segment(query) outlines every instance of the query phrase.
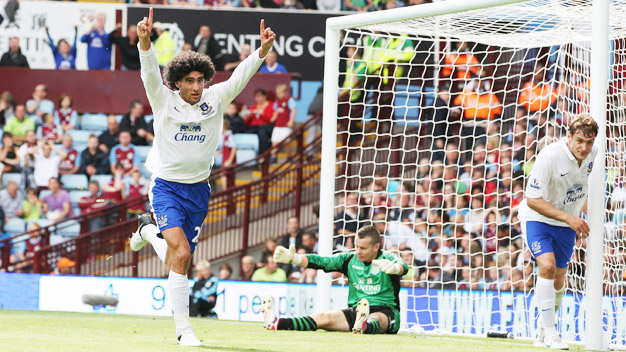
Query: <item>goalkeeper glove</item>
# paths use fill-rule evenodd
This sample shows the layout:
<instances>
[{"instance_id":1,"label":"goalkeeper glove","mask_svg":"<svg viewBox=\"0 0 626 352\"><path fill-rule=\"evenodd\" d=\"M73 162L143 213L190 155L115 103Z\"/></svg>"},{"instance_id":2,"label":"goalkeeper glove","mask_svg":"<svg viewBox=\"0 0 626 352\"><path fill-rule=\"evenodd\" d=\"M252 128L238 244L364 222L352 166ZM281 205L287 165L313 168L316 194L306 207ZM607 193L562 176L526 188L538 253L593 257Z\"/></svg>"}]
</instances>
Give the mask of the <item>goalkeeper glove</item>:
<instances>
[{"instance_id":1,"label":"goalkeeper glove","mask_svg":"<svg viewBox=\"0 0 626 352\"><path fill-rule=\"evenodd\" d=\"M278 246L275 251L273 256L274 260L278 263L293 264L299 265L302 261L302 256L295 253L296 249L294 244L291 244L288 249L282 246Z\"/></svg>"},{"instance_id":2,"label":"goalkeeper glove","mask_svg":"<svg viewBox=\"0 0 626 352\"><path fill-rule=\"evenodd\" d=\"M404 266L400 263L394 263L391 261L387 259L377 259L372 261L372 263L378 266L381 270L389 275L401 275L404 271Z\"/></svg>"}]
</instances>

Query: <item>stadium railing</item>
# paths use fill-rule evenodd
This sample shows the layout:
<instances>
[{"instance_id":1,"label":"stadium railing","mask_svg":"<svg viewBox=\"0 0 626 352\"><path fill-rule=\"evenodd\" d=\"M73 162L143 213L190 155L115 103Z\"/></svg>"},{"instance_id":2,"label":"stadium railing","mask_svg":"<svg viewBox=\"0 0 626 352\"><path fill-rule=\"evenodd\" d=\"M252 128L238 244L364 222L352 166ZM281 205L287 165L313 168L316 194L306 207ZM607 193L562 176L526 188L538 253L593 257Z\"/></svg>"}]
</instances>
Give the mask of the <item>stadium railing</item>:
<instances>
[{"instance_id":1,"label":"stadium railing","mask_svg":"<svg viewBox=\"0 0 626 352\"><path fill-rule=\"evenodd\" d=\"M245 254L250 247L261 245L265 240L282 234L287 218L294 215L300 218L303 227L316 225L317 219L312 210L318 200L319 188L319 153L321 138L310 128L321 121L321 111L293 130L293 133L275 148L280 148L294 142L297 146L296 155L275 166L270 168L271 149L254 160L260 163L263 175L260 179L244 185L217 192L212 195L206 220L201 230L200 243L194 257L212 260L236 254ZM64 222L42 228L44 240L42 247L33 258L27 258L26 266L32 265L33 271L41 273L51 272L60 258L67 257L76 262L74 273L80 275L143 276L162 276L166 274L151 248L135 253L128 248L127 242L129 234L136 229L136 219L126 219L126 210L146 199L137 199L71 219L81 223L84 231L78 236L50 246L49 238ZM93 232L88 232L89 219L98 216L109 217L119 214L115 223ZM3 259L2 269L8 270L12 239L20 237L29 238L21 234L0 242L6 244L2 251ZM226 170L233 175L243 168L247 168L248 161L244 164L235 165L215 172L214 178ZM314 135L305 143L306 132Z\"/></svg>"},{"instance_id":2,"label":"stadium railing","mask_svg":"<svg viewBox=\"0 0 626 352\"><path fill-rule=\"evenodd\" d=\"M36 263L39 253L40 252L36 252L34 257L26 258L22 261L18 262L11 262L11 251L17 248L23 248L33 232L39 232L40 239L39 248L50 247L55 247L57 243L61 244L79 237L89 234L90 230L90 221L96 218L102 218L103 223L112 222L122 222L126 221L128 209L132 209L147 201L147 197L136 197L114 205L91 211L90 213L79 215L69 218L44 226L41 224L46 220L38 220L32 221L42 225L41 229L23 232L13 236L6 238L0 240L0 257L1 261L0 270L5 271L20 271L26 268L32 268L37 272L48 272L38 270Z\"/></svg>"}]
</instances>

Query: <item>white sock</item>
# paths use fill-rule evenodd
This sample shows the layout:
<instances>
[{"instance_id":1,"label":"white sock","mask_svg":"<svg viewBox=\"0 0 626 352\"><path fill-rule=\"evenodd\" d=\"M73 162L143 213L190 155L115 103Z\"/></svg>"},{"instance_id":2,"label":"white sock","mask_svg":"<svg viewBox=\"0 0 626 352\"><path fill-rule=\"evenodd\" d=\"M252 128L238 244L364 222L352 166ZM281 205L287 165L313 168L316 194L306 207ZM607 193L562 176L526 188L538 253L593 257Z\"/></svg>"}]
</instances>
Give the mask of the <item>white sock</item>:
<instances>
[{"instance_id":1,"label":"white sock","mask_svg":"<svg viewBox=\"0 0 626 352\"><path fill-rule=\"evenodd\" d=\"M558 310L559 310L566 287L565 282L560 290L555 290L555 315Z\"/></svg>"},{"instance_id":2,"label":"white sock","mask_svg":"<svg viewBox=\"0 0 626 352\"><path fill-rule=\"evenodd\" d=\"M189 298L190 288L187 276L179 274L171 270L170 270L168 278L168 284L172 307L176 328L177 335L179 335L182 330L191 326L189 316Z\"/></svg>"},{"instance_id":3,"label":"white sock","mask_svg":"<svg viewBox=\"0 0 626 352\"><path fill-rule=\"evenodd\" d=\"M546 330L554 329L555 323L555 297L554 280L539 277L536 282L536 286L535 293L537 297L538 304L541 320L542 318Z\"/></svg>"},{"instance_id":4,"label":"white sock","mask_svg":"<svg viewBox=\"0 0 626 352\"><path fill-rule=\"evenodd\" d=\"M141 233L143 238L150 242L159 258L164 264L166 260L167 247L167 243L164 239L156 237L159 232L158 228L154 224L150 224L143 227Z\"/></svg>"}]
</instances>

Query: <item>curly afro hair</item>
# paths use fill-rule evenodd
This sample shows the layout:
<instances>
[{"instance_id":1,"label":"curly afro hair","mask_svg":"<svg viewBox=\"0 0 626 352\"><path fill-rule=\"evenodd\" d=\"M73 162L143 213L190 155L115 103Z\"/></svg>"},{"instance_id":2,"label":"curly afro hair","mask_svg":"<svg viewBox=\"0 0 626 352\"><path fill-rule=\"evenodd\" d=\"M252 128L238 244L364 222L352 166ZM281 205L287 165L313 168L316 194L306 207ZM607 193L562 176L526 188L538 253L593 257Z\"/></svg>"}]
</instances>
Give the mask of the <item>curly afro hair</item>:
<instances>
[{"instance_id":1,"label":"curly afro hair","mask_svg":"<svg viewBox=\"0 0 626 352\"><path fill-rule=\"evenodd\" d=\"M189 51L191 52L182 52L174 57L166 66L163 73L166 82L170 89L174 90L178 89L175 83L181 80L185 76L193 71L197 71L204 74L205 81L208 82L212 79L215 73L214 65L209 56Z\"/></svg>"}]
</instances>

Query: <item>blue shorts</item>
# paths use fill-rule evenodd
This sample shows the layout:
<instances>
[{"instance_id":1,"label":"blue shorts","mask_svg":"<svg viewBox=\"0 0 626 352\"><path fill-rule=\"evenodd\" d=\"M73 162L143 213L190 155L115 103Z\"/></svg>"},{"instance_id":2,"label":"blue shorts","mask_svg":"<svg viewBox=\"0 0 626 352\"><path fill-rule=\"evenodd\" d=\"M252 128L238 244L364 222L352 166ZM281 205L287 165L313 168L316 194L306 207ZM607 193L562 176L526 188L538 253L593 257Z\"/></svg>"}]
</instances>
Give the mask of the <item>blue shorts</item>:
<instances>
[{"instance_id":1,"label":"blue shorts","mask_svg":"<svg viewBox=\"0 0 626 352\"><path fill-rule=\"evenodd\" d=\"M572 256L576 239L576 233L572 228L551 225L536 221L526 221L524 229L528 246L534 258L542 254L551 252L554 253L556 266L562 269L567 268L569 262Z\"/></svg>"},{"instance_id":2,"label":"blue shorts","mask_svg":"<svg viewBox=\"0 0 626 352\"><path fill-rule=\"evenodd\" d=\"M199 237L201 228L208 211L208 205L211 193L209 183L186 184L168 181L154 177L151 183L149 194L153 212L160 232L170 228L181 227L186 235L190 248L190 252L194 253Z\"/></svg>"}]
</instances>

